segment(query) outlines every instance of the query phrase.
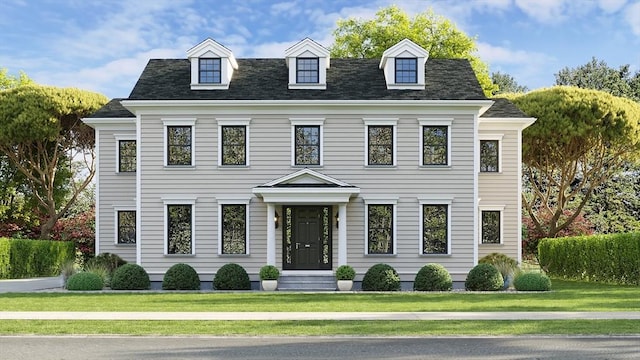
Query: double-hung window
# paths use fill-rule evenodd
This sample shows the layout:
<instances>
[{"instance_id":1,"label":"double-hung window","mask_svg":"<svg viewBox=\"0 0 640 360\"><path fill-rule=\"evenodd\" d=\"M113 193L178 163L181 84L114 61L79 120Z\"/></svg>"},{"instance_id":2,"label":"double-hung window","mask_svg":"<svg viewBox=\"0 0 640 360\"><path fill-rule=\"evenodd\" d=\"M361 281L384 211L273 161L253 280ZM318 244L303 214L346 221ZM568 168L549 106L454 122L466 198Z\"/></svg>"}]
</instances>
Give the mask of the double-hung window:
<instances>
[{"instance_id":1,"label":"double-hung window","mask_svg":"<svg viewBox=\"0 0 640 360\"><path fill-rule=\"evenodd\" d=\"M221 166L249 166L249 127L250 119L217 119L218 125L218 149L219 157L218 164Z\"/></svg>"},{"instance_id":2,"label":"double-hung window","mask_svg":"<svg viewBox=\"0 0 640 360\"><path fill-rule=\"evenodd\" d=\"M453 119L441 119L425 118L423 119L418 119L421 129L420 137L421 155L420 165L425 166L450 166L450 151L451 145L450 130Z\"/></svg>"},{"instance_id":3,"label":"double-hung window","mask_svg":"<svg viewBox=\"0 0 640 360\"><path fill-rule=\"evenodd\" d=\"M369 199L365 199L366 227L366 254L371 255L391 255L395 254L396 244L396 213L397 199L390 200L384 199L373 200Z\"/></svg>"},{"instance_id":4,"label":"double-hung window","mask_svg":"<svg viewBox=\"0 0 640 360\"><path fill-rule=\"evenodd\" d=\"M124 139L118 141L118 172L124 173L125 172L136 172L136 140Z\"/></svg>"},{"instance_id":5,"label":"double-hung window","mask_svg":"<svg viewBox=\"0 0 640 360\"><path fill-rule=\"evenodd\" d=\"M451 199L447 200L420 200L421 228L421 236L420 255L445 255L450 254L450 221Z\"/></svg>"},{"instance_id":6,"label":"double-hung window","mask_svg":"<svg viewBox=\"0 0 640 360\"><path fill-rule=\"evenodd\" d=\"M401 84L407 83L409 84L413 84L417 83L417 58L395 58L395 82Z\"/></svg>"},{"instance_id":7,"label":"double-hung window","mask_svg":"<svg viewBox=\"0 0 640 360\"><path fill-rule=\"evenodd\" d=\"M116 210L116 244L122 245L129 244L136 244L136 210Z\"/></svg>"},{"instance_id":8,"label":"double-hung window","mask_svg":"<svg viewBox=\"0 0 640 360\"><path fill-rule=\"evenodd\" d=\"M199 58L199 83L204 84L221 84L221 58Z\"/></svg>"},{"instance_id":9,"label":"double-hung window","mask_svg":"<svg viewBox=\"0 0 640 360\"><path fill-rule=\"evenodd\" d=\"M296 83L319 83L319 58L305 58L301 57L296 59Z\"/></svg>"},{"instance_id":10,"label":"double-hung window","mask_svg":"<svg viewBox=\"0 0 640 360\"><path fill-rule=\"evenodd\" d=\"M195 199L184 199L172 198L170 199L163 199L165 208L165 255L195 255Z\"/></svg>"},{"instance_id":11,"label":"double-hung window","mask_svg":"<svg viewBox=\"0 0 640 360\"><path fill-rule=\"evenodd\" d=\"M194 156L195 152L195 139L194 135L195 119L163 119L165 131L165 166L195 166Z\"/></svg>"},{"instance_id":12,"label":"double-hung window","mask_svg":"<svg viewBox=\"0 0 640 360\"><path fill-rule=\"evenodd\" d=\"M365 166L396 166L395 154L396 144L396 129L397 119L382 120L366 119L364 120L366 131L366 144L365 148L366 160Z\"/></svg>"},{"instance_id":13,"label":"double-hung window","mask_svg":"<svg viewBox=\"0 0 640 360\"><path fill-rule=\"evenodd\" d=\"M502 244L502 214L503 212L501 208L485 208L487 207L481 209L481 244Z\"/></svg>"},{"instance_id":14,"label":"double-hung window","mask_svg":"<svg viewBox=\"0 0 640 360\"><path fill-rule=\"evenodd\" d=\"M218 255L244 255L249 254L249 215L248 211L249 205L249 200L224 200L218 199L219 220L218 249Z\"/></svg>"},{"instance_id":15,"label":"double-hung window","mask_svg":"<svg viewBox=\"0 0 640 360\"><path fill-rule=\"evenodd\" d=\"M481 135L480 146L480 172L500 172L501 160L501 143L502 135Z\"/></svg>"},{"instance_id":16,"label":"double-hung window","mask_svg":"<svg viewBox=\"0 0 640 360\"><path fill-rule=\"evenodd\" d=\"M292 166L323 166L323 161L322 145L323 139L323 128L324 118L320 119L290 119L292 126Z\"/></svg>"}]
</instances>

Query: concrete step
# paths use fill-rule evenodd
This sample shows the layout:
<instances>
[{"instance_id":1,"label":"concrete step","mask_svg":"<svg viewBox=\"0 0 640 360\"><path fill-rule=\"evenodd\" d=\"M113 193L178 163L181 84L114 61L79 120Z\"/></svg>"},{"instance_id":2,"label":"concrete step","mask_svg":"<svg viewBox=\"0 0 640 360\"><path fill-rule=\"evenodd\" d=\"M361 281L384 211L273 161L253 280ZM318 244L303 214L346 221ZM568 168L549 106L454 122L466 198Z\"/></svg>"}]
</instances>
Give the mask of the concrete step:
<instances>
[{"instance_id":1,"label":"concrete step","mask_svg":"<svg viewBox=\"0 0 640 360\"><path fill-rule=\"evenodd\" d=\"M285 291L336 291L336 281L334 275L281 275L278 281L278 290Z\"/></svg>"}]
</instances>

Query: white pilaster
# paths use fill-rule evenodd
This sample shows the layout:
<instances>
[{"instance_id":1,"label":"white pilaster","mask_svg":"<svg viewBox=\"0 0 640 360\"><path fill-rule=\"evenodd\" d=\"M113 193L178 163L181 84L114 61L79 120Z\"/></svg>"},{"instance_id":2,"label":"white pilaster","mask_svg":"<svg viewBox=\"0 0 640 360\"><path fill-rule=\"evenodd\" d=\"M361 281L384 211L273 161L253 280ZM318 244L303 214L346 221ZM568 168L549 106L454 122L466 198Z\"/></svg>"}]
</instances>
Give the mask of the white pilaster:
<instances>
[{"instance_id":1,"label":"white pilaster","mask_svg":"<svg viewBox=\"0 0 640 360\"><path fill-rule=\"evenodd\" d=\"M339 204L339 208L338 215L339 219L338 238L338 266L347 264L347 210L347 203L343 203Z\"/></svg>"},{"instance_id":2,"label":"white pilaster","mask_svg":"<svg viewBox=\"0 0 640 360\"><path fill-rule=\"evenodd\" d=\"M274 222L275 215L275 205L272 203L268 203L267 206L267 265L276 265L276 252L275 229L275 220Z\"/></svg>"}]
</instances>

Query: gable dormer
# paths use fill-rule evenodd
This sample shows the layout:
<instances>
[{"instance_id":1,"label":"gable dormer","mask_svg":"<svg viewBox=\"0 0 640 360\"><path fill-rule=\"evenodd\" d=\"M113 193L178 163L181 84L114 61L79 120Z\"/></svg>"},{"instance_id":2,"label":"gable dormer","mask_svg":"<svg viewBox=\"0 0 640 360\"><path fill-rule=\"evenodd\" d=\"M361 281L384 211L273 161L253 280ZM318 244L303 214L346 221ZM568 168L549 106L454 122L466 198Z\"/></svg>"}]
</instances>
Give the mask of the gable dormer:
<instances>
[{"instance_id":1,"label":"gable dormer","mask_svg":"<svg viewBox=\"0 0 640 360\"><path fill-rule=\"evenodd\" d=\"M309 38L305 38L285 51L285 58L287 66L289 70L289 89L326 89L326 71L330 66L330 61L329 50Z\"/></svg>"},{"instance_id":2,"label":"gable dormer","mask_svg":"<svg viewBox=\"0 0 640 360\"><path fill-rule=\"evenodd\" d=\"M187 51L187 56L190 61L191 67L191 90L207 90L228 89L234 70L238 70L238 65L235 58L230 50L212 39L209 38Z\"/></svg>"},{"instance_id":3,"label":"gable dormer","mask_svg":"<svg viewBox=\"0 0 640 360\"><path fill-rule=\"evenodd\" d=\"M404 39L384 52L380 62L379 68L383 69L387 85L387 89L402 89L425 90L425 64L428 57L428 51L408 39Z\"/></svg>"}]
</instances>

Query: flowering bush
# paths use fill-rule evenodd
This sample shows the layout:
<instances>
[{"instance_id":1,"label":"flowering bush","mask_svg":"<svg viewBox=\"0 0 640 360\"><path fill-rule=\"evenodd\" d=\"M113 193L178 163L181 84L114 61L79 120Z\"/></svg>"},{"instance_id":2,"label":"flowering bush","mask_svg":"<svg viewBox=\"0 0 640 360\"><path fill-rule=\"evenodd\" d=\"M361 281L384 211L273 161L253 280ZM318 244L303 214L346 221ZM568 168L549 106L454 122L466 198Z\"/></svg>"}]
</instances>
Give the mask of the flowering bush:
<instances>
[{"instance_id":1,"label":"flowering bush","mask_svg":"<svg viewBox=\"0 0 640 360\"><path fill-rule=\"evenodd\" d=\"M547 237L546 233L539 231L535 226L529 215L524 215L522 221L523 225L522 248L524 258L529 258L536 257L538 244L540 239ZM555 237L561 237L583 235L589 235L593 234L593 224L581 214L576 217L576 218L569 226L559 232ZM544 229L551 220L552 216L551 212L540 212L537 216ZM559 220L559 224L563 221L572 214L569 210L566 210Z\"/></svg>"},{"instance_id":2,"label":"flowering bush","mask_svg":"<svg viewBox=\"0 0 640 360\"><path fill-rule=\"evenodd\" d=\"M71 217L60 219L56 224L51 232L53 240L72 241L76 244L76 250L81 257L80 262L83 264L95 255L95 209L92 207L89 211L83 212Z\"/></svg>"}]
</instances>

